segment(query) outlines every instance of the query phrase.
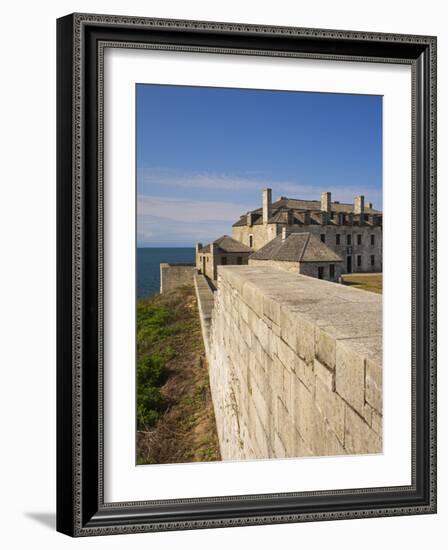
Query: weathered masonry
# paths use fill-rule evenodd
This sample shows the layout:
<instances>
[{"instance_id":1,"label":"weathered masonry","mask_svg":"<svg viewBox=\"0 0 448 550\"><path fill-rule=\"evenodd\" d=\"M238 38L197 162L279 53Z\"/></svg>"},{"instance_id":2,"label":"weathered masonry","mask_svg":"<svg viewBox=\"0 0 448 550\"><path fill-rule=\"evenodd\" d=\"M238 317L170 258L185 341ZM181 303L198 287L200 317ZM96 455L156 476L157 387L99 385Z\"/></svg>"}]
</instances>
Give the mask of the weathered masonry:
<instances>
[{"instance_id":1,"label":"weathered masonry","mask_svg":"<svg viewBox=\"0 0 448 550\"><path fill-rule=\"evenodd\" d=\"M160 293L166 292L185 284L192 284L194 274L196 271L195 265L191 264L178 264L160 263Z\"/></svg>"},{"instance_id":2,"label":"weathered masonry","mask_svg":"<svg viewBox=\"0 0 448 550\"><path fill-rule=\"evenodd\" d=\"M282 233L285 228L288 233L308 232L316 236L343 260L342 273L361 272L382 272L382 212L373 208L372 203L365 203L365 197L361 195L355 198L353 203L342 203L332 200L330 192L322 192L320 200L306 200L281 197L272 203L272 190L268 188L262 192L262 207L243 214L232 226L232 238L247 245L252 251L257 251Z\"/></svg>"},{"instance_id":3,"label":"weathered masonry","mask_svg":"<svg viewBox=\"0 0 448 550\"><path fill-rule=\"evenodd\" d=\"M230 266L218 268L218 290L215 294L213 311L210 325L211 298L207 290L203 287L207 302L207 351L212 392L222 457L228 459L316 456L382 452L382 298L378 295L301 275L291 274L273 267Z\"/></svg>"}]
</instances>

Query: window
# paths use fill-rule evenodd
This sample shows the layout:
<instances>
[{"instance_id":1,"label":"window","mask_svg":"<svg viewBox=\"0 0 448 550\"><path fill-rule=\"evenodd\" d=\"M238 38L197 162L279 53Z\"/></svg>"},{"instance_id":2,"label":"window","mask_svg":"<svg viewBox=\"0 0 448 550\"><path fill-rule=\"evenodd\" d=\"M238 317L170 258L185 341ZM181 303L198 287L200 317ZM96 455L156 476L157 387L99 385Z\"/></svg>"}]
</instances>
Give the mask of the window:
<instances>
[{"instance_id":1,"label":"window","mask_svg":"<svg viewBox=\"0 0 448 550\"><path fill-rule=\"evenodd\" d=\"M243 260L242 257L237 257L237 265L242 265L243 262L241 261Z\"/></svg>"},{"instance_id":2,"label":"window","mask_svg":"<svg viewBox=\"0 0 448 550\"><path fill-rule=\"evenodd\" d=\"M209 256L207 256L207 264L209 261Z\"/></svg>"},{"instance_id":3,"label":"window","mask_svg":"<svg viewBox=\"0 0 448 550\"><path fill-rule=\"evenodd\" d=\"M330 264L329 267L329 273L330 279L334 279L335 275L335 266L334 264Z\"/></svg>"},{"instance_id":4,"label":"window","mask_svg":"<svg viewBox=\"0 0 448 550\"><path fill-rule=\"evenodd\" d=\"M321 234L320 237L321 242L324 243L325 243L325 236L326 238L325 234Z\"/></svg>"},{"instance_id":5,"label":"window","mask_svg":"<svg viewBox=\"0 0 448 550\"><path fill-rule=\"evenodd\" d=\"M226 256L222 256L221 261L221 265L227 265L227 258Z\"/></svg>"},{"instance_id":6,"label":"window","mask_svg":"<svg viewBox=\"0 0 448 550\"><path fill-rule=\"evenodd\" d=\"M376 235L372 234L370 236L370 245L373 246L375 245L375 236Z\"/></svg>"},{"instance_id":7,"label":"window","mask_svg":"<svg viewBox=\"0 0 448 550\"><path fill-rule=\"evenodd\" d=\"M346 237L346 243L349 247L351 244L351 234L347 234Z\"/></svg>"},{"instance_id":8,"label":"window","mask_svg":"<svg viewBox=\"0 0 448 550\"><path fill-rule=\"evenodd\" d=\"M336 245L340 245L340 241L341 239L340 240L341 235L340 234L336 234Z\"/></svg>"},{"instance_id":9,"label":"window","mask_svg":"<svg viewBox=\"0 0 448 550\"><path fill-rule=\"evenodd\" d=\"M362 257L361 255L357 255L357 267L361 267L362 263Z\"/></svg>"},{"instance_id":10,"label":"window","mask_svg":"<svg viewBox=\"0 0 448 550\"><path fill-rule=\"evenodd\" d=\"M370 257L370 265L373 266L375 265L375 257L376 256L372 255Z\"/></svg>"},{"instance_id":11,"label":"window","mask_svg":"<svg viewBox=\"0 0 448 550\"><path fill-rule=\"evenodd\" d=\"M361 245L362 243L362 238L361 234L358 234L357 237L357 245Z\"/></svg>"},{"instance_id":12,"label":"window","mask_svg":"<svg viewBox=\"0 0 448 550\"><path fill-rule=\"evenodd\" d=\"M252 248L254 243L254 240L253 235L249 235L249 247Z\"/></svg>"},{"instance_id":13,"label":"window","mask_svg":"<svg viewBox=\"0 0 448 550\"><path fill-rule=\"evenodd\" d=\"M324 277L324 267L318 267L318 277L319 279L323 279Z\"/></svg>"}]
</instances>

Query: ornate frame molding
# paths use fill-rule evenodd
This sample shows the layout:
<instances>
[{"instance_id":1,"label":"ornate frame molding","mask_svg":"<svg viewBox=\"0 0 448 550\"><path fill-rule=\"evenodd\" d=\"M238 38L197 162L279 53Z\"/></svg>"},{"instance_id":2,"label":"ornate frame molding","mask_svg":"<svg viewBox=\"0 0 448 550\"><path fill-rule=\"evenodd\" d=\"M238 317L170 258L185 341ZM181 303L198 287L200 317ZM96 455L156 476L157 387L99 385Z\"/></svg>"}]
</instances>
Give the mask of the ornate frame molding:
<instances>
[{"instance_id":1,"label":"ornate frame molding","mask_svg":"<svg viewBox=\"0 0 448 550\"><path fill-rule=\"evenodd\" d=\"M85 536L165 530L188 529L432 513L436 511L436 43L435 37L193 21L84 14L75 14L58 20L58 421L58 530L73 536ZM102 401L103 301L103 185L102 166L103 144L103 56L105 47L142 48L227 54L301 57L362 62L403 63L412 65L413 129L413 229L413 332L416 336L413 346L413 484L408 487L315 492L138 502L105 503L103 496ZM86 319L86 304L96 305L96 329ZM87 409L98 413L94 429L84 421ZM332 497L337 506L330 509L314 504L324 497ZM341 52L311 51L315 44L330 44ZM163 504L168 509L166 517L155 519L154 511ZM269 501L284 504L279 513L269 513ZM391 494L391 503L378 503L378 493ZM238 36L253 47L232 46ZM88 122L93 111L99 116L96 128ZM357 507L343 505L349 496L358 503ZM203 44L188 44L185 32ZM424 400L416 390L423 382L425 386ZM297 498L296 511L286 499ZM87 244L93 234L98 248ZM256 505L256 510L246 507L249 500ZM193 511L194 505L202 505L202 512ZM131 41L129 37L136 29L139 35ZM423 412L424 420L417 419L417 412ZM310 511L301 503L308 499ZM96 380L89 373L94 365ZM262 48L268 42L276 49ZM425 452L423 458L417 456L417 450ZM87 361L92 361L90 371L86 369Z\"/></svg>"}]
</instances>

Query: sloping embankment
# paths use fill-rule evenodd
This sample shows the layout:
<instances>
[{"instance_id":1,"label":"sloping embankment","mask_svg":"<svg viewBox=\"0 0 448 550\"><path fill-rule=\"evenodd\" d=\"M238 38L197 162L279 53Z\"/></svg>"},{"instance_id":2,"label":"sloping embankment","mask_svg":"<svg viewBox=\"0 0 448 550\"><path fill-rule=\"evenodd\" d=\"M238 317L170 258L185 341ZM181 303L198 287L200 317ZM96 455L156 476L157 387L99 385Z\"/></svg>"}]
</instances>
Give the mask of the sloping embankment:
<instances>
[{"instance_id":1,"label":"sloping embankment","mask_svg":"<svg viewBox=\"0 0 448 550\"><path fill-rule=\"evenodd\" d=\"M139 464L175 463L220 460L220 456L203 342L194 289L192 285L185 285L176 289L151 298L138 301L137 314L137 351L138 355L137 378L137 460Z\"/></svg>"}]
</instances>

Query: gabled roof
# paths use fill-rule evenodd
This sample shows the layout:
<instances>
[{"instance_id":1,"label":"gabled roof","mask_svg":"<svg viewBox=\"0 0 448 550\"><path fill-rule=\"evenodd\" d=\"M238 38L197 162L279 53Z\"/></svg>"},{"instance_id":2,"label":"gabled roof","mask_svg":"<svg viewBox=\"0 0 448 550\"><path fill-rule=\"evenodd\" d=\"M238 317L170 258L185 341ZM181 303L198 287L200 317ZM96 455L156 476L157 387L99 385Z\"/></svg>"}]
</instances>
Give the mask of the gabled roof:
<instances>
[{"instance_id":1,"label":"gabled roof","mask_svg":"<svg viewBox=\"0 0 448 550\"><path fill-rule=\"evenodd\" d=\"M283 240L281 235L272 240L263 247L251 255L250 259L298 262L339 262L343 260L326 245L313 235L307 232L301 233L292 233Z\"/></svg>"},{"instance_id":2,"label":"gabled roof","mask_svg":"<svg viewBox=\"0 0 448 550\"><path fill-rule=\"evenodd\" d=\"M272 203L271 217L267 223L287 223L288 210L292 210L293 224L303 225L303 221L300 220L299 213L307 211L316 213L321 211L321 201L293 199L283 197ZM331 202L331 208L332 212L341 213L354 213L354 204L334 202ZM263 223L262 216L262 207L249 212L252 214L252 225L260 225ZM234 227L247 225L247 214L243 214L238 221L233 224ZM375 214L382 215L381 211L364 206L364 214ZM311 220L311 224L316 223Z\"/></svg>"},{"instance_id":3,"label":"gabled roof","mask_svg":"<svg viewBox=\"0 0 448 550\"><path fill-rule=\"evenodd\" d=\"M224 235L212 242L218 246L218 252L231 253L251 253L251 248L227 235ZM200 249L200 252L205 253L210 253L210 244L209 244Z\"/></svg>"}]
</instances>

